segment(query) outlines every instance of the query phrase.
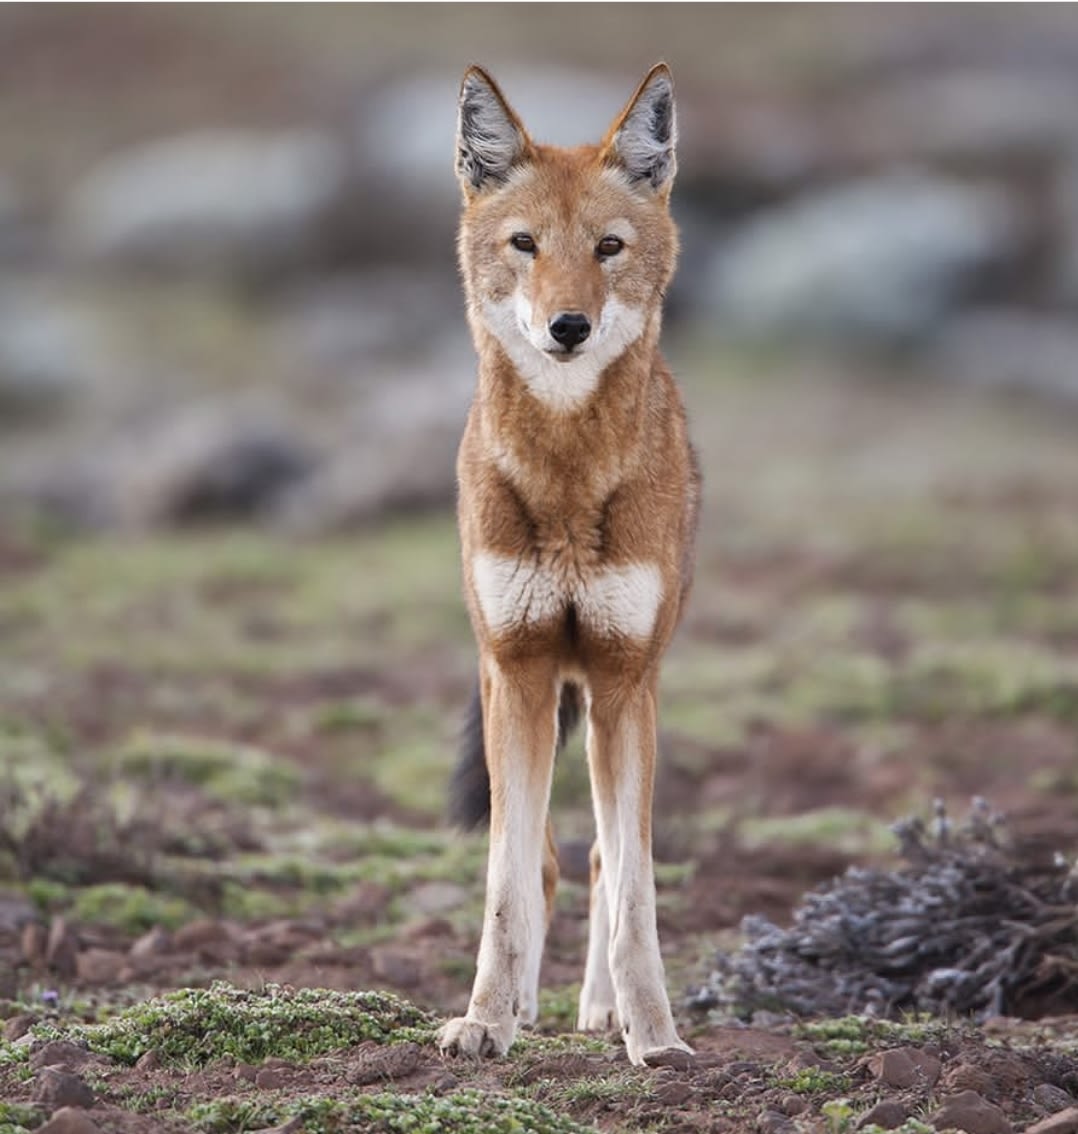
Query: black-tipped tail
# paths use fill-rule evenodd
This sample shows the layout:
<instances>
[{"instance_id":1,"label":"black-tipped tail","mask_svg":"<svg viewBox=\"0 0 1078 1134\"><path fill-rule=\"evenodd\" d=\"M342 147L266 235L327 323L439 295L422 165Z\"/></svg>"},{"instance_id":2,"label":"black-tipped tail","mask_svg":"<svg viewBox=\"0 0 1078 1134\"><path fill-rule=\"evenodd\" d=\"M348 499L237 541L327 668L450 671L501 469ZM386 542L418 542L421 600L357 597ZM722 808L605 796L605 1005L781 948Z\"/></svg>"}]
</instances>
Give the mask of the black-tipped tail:
<instances>
[{"instance_id":1,"label":"black-tipped tail","mask_svg":"<svg viewBox=\"0 0 1078 1134\"><path fill-rule=\"evenodd\" d=\"M462 829L469 830L488 824L490 815L490 780L486 762L480 690L476 686L465 717L458 760L451 780L449 815L451 822ZM562 751L581 714L581 690L574 684L564 684L561 690L558 709L557 752Z\"/></svg>"}]
</instances>

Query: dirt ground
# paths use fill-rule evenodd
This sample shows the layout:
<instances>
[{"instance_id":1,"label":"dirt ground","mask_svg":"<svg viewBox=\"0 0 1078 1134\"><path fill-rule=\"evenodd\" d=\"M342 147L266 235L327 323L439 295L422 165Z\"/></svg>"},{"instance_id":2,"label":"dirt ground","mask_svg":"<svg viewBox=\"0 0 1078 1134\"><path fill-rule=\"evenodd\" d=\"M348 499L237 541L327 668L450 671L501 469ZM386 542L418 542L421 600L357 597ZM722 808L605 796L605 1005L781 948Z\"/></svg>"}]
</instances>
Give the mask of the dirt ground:
<instances>
[{"instance_id":1,"label":"dirt ground","mask_svg":"<svg viewBox=\"0 0 1078 1134\"><path fill-rule=\"evenodd\" d=\"M707 483L693 603L664 671L655 831L661 941L679 1029L698 1054L684 1065L631 1069L616 1038L572 1033L586 940L586 858L592 830L579 736L560 761L554 795L563 877L544 965L540 1022L503 1061L479 1064L439 1057L433 1028L467 1004L482 911L483 836L450 833L443 820L456 728L473 682L474 656L460 593L452 517L421 515L343 537L303 542L266 530L208 529L92 540L0 516L0 1134L286 1131L630 1131L836 1134L848 1130L1078 1131L1078 1021L1068 1004L1039 1004L1036 1019L797 1020L777 1008L748 1020L692 1010L692 992L711 977L717 949L736 950L746 914L787 923L802 894L853 865L894 863L890 823L943 802L957 816L979 795L1006 814L1018 840L1073 860L1078 849L1078 454L1074 418L1053 407L965 392L902 369L733 353L710 341L673 341ZM414 57L443 59L446 16L421 38L405 20L386 52L343 7L339 32L286 5L250 33L228 5L205 17L178 5L163 28L147 8L119 17L54 15L37 24L16 9L0 39L0 134L11 169L48 200L100 151L172 128L217 122L223 103L253 124L345 109L361 63L375 77ZM852 19L871 40L872 13L820 8L811 20L786 8L778 25L746 13L741 36L719 45L682 32L687 80L708 82L718 65L761 85L806 36L814 75ZM333 42L333 68L315 84L304 78L317 34ZM656 5L645 23L609 33L648 38L667 18ZM488 12L475 6L457 32L467 50ZM387 990L408 1002L368 1003L368 990ZM493 28L490 51L519 33ZM592 44L582 36L573 53L588 64Z\"/></svg>"},{"instance_id":2,"label":"dirt ground","mask_svg":"<svg viewBox=\"0 0 1078 1134\"><path fill-rule=\"evenodd\" d=\"M554 804L565 875L546 953L541 1021L505 1061L481 1065L440 1059L430 1039L435 1020L465 1007L474 964L482 897L483 837L451 834L441 822L455 726L471 685L472 649L459 595L452 518L434 515L316 544L231 529L95 542L12 526L2 532L0 744L7 774L0 846L0 1003L6 1039L0 1050L0 1130L32 1130L61 1104L65 1073L91 1090L93 1128L104 1131L292 1129L525 1129L833 1131L861 1126L1019 1130L1073 1107L1078 1087L1078 1022L1044 1005L1039 1020L799 1021L778 1012L748 1021L691 1012L689 993L711 973L716 948L734 948L746 913L787 921L801 894L853 864L893 862L889 822L943 800L959 815L978 794L1006 813L1019 839L1073 856L1078 834L1075 724L1078 719L1078 455L1069 423L1046 410L805 367L782 368L686 345L681 356L709 485L694 606L665 671L656 832L660 927L672 1001L697 1057L689 1066L632 1070L615 1039L571 1034L585 945L590 821L579 738L560 761ZM281 1001L299 1035L315 1025L287 999L301 989L393 991L432 1015L426 1028L359 1041L349 1030L286 1054L272 1036L253 1048L221 1047L215 1024L177 1055L152 1028L120 1051L90 1029L57 1056L45 1041L151 1010L156 994L220 981ZM445 1113L391 1109L412 1094Z\"/></svg>"}]
</instances>

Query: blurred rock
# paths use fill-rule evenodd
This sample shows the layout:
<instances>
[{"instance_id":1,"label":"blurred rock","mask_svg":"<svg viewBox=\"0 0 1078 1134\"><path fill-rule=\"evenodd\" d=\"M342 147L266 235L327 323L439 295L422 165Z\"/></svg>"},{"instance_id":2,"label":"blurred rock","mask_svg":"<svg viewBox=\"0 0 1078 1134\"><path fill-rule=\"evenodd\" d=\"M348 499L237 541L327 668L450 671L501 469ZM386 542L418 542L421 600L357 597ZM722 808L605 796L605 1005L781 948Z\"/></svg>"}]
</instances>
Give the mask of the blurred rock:
<instances>
[{"instance_id":1,"label":"blurred rock","mask_svg":"<svg viewBox=\"0 0 1078 1134\"><path fill-rule=\"evenodd\" d=\"M0 261L17 262L24 260L35 248L39 234L37 227L30 222L25 199L12 178L0 171Z\"/></svg>"},{"instance_id":2,"label":"blurred rock","mask_svg":"<svg viewBox=\"0 0 1078 1134\"><path fill-rule=\"evenodd\" d=\"M0 891L0 931L10 933L37 921L38 913L36 907L23 895L12 892Z\"/></svg>"},{"instance_id":3,"label":"blurred rock","mask_svg":"<svg viewBox=\"0 0 1078 1134\"><path fill-rule=\"evenodd\" d=\"M76 974L79 980L88 984L109 984L116 981L125 964L125 955L119 951L97 948L91 948L78 953L76 961Z\"/></svg>"},{"instance_id":4,"label":"blurred rock","mask_svg":"<svg viewBox=\"0 0 1078 1134\"><path fill-rule=\"evenodd\" d=\"M361 403L349 437L341 438L336 456L283 497L274 514L284 528L301 533L332 531L367 522L386 513L452 506L456 493L455 458L474 385L475 365L462 338L448 344L443 352L435 351L427 364L406 372L393 372L371 383L372 395Z\"/></svg>"},{"instance_id":5,"label":"blurred rock","mask_svg":"<svg viewBox=\"0 0 1078 1134\"><path fill-rule=\"evenodd\" d=\"M323 387L366 385L379 369L371 364L398 361L428 348L454 326L464 332L463 300L454 270L437 273L397 267L323 280L288 294L277 312L277 342L287 370L295 375L298 386Z\"/></svg>"},{"instance_id":6,"label":"blurred rock","mask_svg":"<svg viewBox=\"0 0 1078 1134\"><path fill-rule=\"evenodd\" d=\"M727 328L752 337L905 344L923 337L960 303L966 290L983 270L1006 262L1021 251L1024 230L1007 193L989 186L978 187L924 173L896 172L863 179L818 192L756 215L717 249L710 272L709 309Z\"/></svg>"},{"instance_id":7,"label":"blurred rock","mask_svg":"<svg viewBox=\"0 0 1078 1134\"><path fill-rule=\"evenodd\" d=\"M309 473L316 459L299 425L292 426L286 412L261 402L225 398L209 399L164 417L161 412L135 425L123 423L106 433L84 440L67 455L52 451L34 467L24 471L5 488L8 499L78 529L144 529L164 525L258 517L285 491Z\"/></svg>"},{"instance_id":8,"label":"blurred rock","mask_svg":"<svg viewBox=\"0 0 1078 1134\"><path fill-rule=\"evenodd\" d=\"M267 131L218 129L196 131L142 145L107 157L72 187L64 207L64 234L77 251L107 261L183 271L224 273L250 272L306 260L324 237L323 229L346 192L348 162L344 149L328 134L317 130Z\"/></svg>"},{"instance_id":9,"label":"blurred rock","mask_svg":"<svg viewBox=\"0 0 1078 1134\"><path fill-rule=\"evenodd\" d=\"M943 329L925 363L926 370L934 376L954 379L985 389L1023 391L1078 404L1078 321L1017 308L976 309L960 316Z\"/></svg>"},{"instance_id":10,"label":"blurred rock","mask_svg":"<svg viewBox=\"0 0 1078 1134\"><path fill-rule=\"evenodd\" d=\"M971 1134L1012 1134L1013 1127L1000 1108L982 1097L975 1091L968 1090L943 1098L941 1108L929 1117L929 1123L938 1130L959 1130Z\"/></svg>"},{"instance_id":11,"label":"blurred rock","mask_svg":"<svg viewBox=\"0 0 1078 1134\"><path fill-rule=\"evenodd\" d=\"M1078 1107L1070 1107L1027 1127L1025 1134L1075 1134L1078 1130Z\"/></svg>"},{"instance_id":12,"label":"blurred rock","mask_svg":"<svg viewBox=\"0 0 1078 1134\"><path fill-rule=\"evenodd\" d=\"M106 348L104 330L88 309L76 303L23 284L0 286L0 425L53 417L77 398L89 392L107 377Z\"/></svg>"},{"instance_id":13,"label":"blurred rock","mask_svg":"<svg viewBox=\"0 0 1078 1134\"><path fill-rule=\"evenodd\" d=\"M78 934L63 916L55 915L51 921L46 949L45 960L50 970L63 977L70 977L75 974L78 949Z\"/></svg>"},{"instance_id":14,"label":"blurred rock","mask_svg":"<svg viewBox=\"0 0 1078 1134\"><path fill-rule=\"evenodd\" d=\"M58 1109L64 1107L91 1107L94 1102L94 1094L90 1087L77 1075L69 1071L62 1070L58 1067L46 1067L36 1073L33 1095L35 1101L42 1103L51 1109Z\"/></svg>"},{"instance_id":15,"label":"blurred rock","mask_svg":"<svg viewBox=\"0 0 1078 1134\"><path fill-rule=\"evenodd\" d=\"M1008 67L961 67L906 75L863 92L856 100L848 100L841 124L849 148L863 157L891 161L940 161L969 168L1003 170L1058 158L1078 145L1078 121L1073 110L1078 103L1078 81L1072 68L1040 69Z\"/></svg>"},{"instance_id":16,"label":"blurred rock","mask_svg":"<svg viewBox=\"0 0 1078 1134\"><path fill-rule=\"evenodd\" d=\"M37 1134L101 1134L100 1127L88 1117L82 1109L70 1106L59 1108L46 1123L38 1128Z\"/></svg>"},{"instance_id":17,"label":"blurred rock","mask_svg":"<svg viewBox=\"0 0 1078 1134\"><path fill-rule=\"evenodd\" d=\"M139 439L122 461L119 473L120 510L125 524L141 528L161 523L198 521L256 515L312 469L314 458L309 448L295 430L285 423L285 415L237 402L199 404Z\"/></svg>"},{"instance_id":18,"label":"blurred rock","mask_svg":"<svg viewBox=\"0 0 1078 1134\"><path fill-rule=\"evenodd\" d=\"M1056 187L1055 211L1061 227L1061 243L1057 284L1060 296L1067 305L1078 308L1078 147L1076 145L1074 155L1061 172Z\"/></svg>"},{"instance_id":19,"label":"blurred rock","mask_svg":"<svg viewBox=\"0 0 1078 1134\"><path fill-rule=\"evenodd\" d=\"M355 131L356 165L359 171L362 206L353 220L361 229L365 245L374 253L400 261L438 259L447 264L453 259L452 239L460 207L460 192L454 171L454 139L458 94L463 70L405 78L376 91L362 101ZM632 93L637 77L620 82L598 77L594 72L553 67L533 68L509 65L497 68L497 80L537 141L568 145L598 140Z\"/></svg>"}]
</instances>

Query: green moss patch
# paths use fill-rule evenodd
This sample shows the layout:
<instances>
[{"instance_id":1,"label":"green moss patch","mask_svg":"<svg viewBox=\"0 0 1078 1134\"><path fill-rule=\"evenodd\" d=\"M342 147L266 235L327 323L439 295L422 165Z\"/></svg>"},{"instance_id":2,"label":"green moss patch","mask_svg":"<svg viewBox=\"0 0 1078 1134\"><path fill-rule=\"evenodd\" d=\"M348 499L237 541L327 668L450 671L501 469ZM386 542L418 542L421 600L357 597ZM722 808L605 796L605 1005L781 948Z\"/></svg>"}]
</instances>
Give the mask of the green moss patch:
<instances>
[{"instance_id":1,"label":"green moss patch","mask_svg":"<svg viewBox=\"0 0 1078 1134\"><path fill-rule=\"evenodd\" d=\"M487 1134L593 1134L593 1130L558 1114L541 1104L528 1099L496 1095L476 1090L466 1090L439 1097L430 1094L406 1095L388 1092L355 1096L347 1099L302 1098L278 1105L257 1101L226 1099L195 1105L186 1116L204 1134L227 1134L279 1124L291 1118L300 1118L306 1134Z\"/></svg>"},{"instance_id":2,"label":"green moss patch","mask_svg":"<svg viewBox=\"0 0 1078 1134\"><path fill-rule=\"evenodd\" d=\"M375 992L342 993L321 989L290 989L271 984L256 992L242 989L218 981L208 989L185 989L156 998L121 1012L103 1024L64 1028L63 1037L85 1041L89 1048L129 1065L151 1049L166 1063L198 1067L228 1055L253 1064L270 1056L301 1061L367 1040L385 1043L409 1041L426 1042L434 1035L433 1017L391 994Z\"/></svg>"},{"instance_id":3,"label":"green moss patch","mask_svg":"<svg viewBox=\"0 0 1078 1134\"><path fill-rule=\"evenodd\" d=\"M210 794L224 800L250 804L279 805L293 798L300 785L300 775L292 765L259 748L204 738L139 731L115 755L115 771L129 777L151 780L177 780L202 787Z\"/></svg>"}]
</instances>

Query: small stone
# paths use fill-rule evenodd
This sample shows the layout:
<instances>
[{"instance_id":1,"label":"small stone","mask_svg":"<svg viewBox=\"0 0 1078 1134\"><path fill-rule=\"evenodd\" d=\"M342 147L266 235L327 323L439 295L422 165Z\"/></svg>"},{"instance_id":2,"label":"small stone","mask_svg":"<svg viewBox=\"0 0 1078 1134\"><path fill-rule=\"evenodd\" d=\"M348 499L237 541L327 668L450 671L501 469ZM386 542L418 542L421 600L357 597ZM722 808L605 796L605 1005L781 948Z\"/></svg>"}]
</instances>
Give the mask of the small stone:
<instances>
[{"instance_id":1,"label":"small stone","mask_svg":"<svg viewBox=\"0 0 1078 1134\"><path fill-rule=\"evenodd\" d=\"M900 1089L906 1089L920 1085L931 1087L939 1077L941 1065L938 1059L915 1048L898 1048L874 1054L865 1063L872 1075L886 1085Z\"/></svg>"},{"instance_id":2,"label":"small stone","mask_svg":"<svg viewBox=\"0 0 1078 1134\"><path fill-rule=\"evenodd\" d=\"M909 1108L896 1100L883 1099L863 1115L857 1122L858 1128L873 1125L889 1130L898 1128L906 1121L910 1114Z\"/></svg>"},{"instance_id":3,"label":"small stone","mask_svg":"<svg viewBox=\"0 0 1078 1134\"><path fill-rule=\"evenodd\" d=\"M175 932L172 939L174 949L183 952L214 948L231 942L231 935L226 925L220 921L209 919L198 919L184 925Z\"/></svg>"},{"instance_id":4,"label":"small stone","mask_svg":"<svg viewBox=\"0 0 1078 1134\"><path fill-rule=\"evenodd\" d=\"M100 1128L87 1116L83 1110L68 1106L58 1109L45 1124L37 1128L35 1134L101 1134Z\"/></svg>"},{"instance_id":5,"label":"small stone","mask_svg":"<svg viewBox=\"0 0 1078 1134\"><path fill-rule=\"evenodd\" d=\"M962 1062L948 1068L947 1073L944 1077L944 1086L953 1093L973 1092L990 1097L996 1093L996 1083L992 1076L981 1068L971 1063Z\"/></svg>"},{"instance_id":6,"label":"small stone","mask_svg":"<svg viewBox=\"0 0 1078 1134\"><path fill-rule=\"evenodd\" d=\"M54 1109L65 1107L91 1107L94 1102L94 1096L90 1087L76 1074L62 1070L58 1067L45 1067L37 1073L33 1097L35 1101Z\"/></svg>"},{"instance_id":7,"label":"small stone","mask_svg":"<svg viewBox=\"0 0 1078 1134\"><path fill-rule=\"evenodd\" d=\"M669 1107L679 1107L685 1105L693 1099L695 1093L691 1084L681 1077L676 1077L656 1087L652 1092L652 1096L657 1102Z\"/></svg>"},{"instance_id":8,"label":"small stone","mask_svg":"<svg viewBox=\"0 0 1078 1134\"><path fill-rule=\"evenodd\" d=\"M1013 1134L1013 1127L1000 1108L971 1089L944 1098L941 1108L933 1114L929 1121L937 1130L956 1129L971 1134Z\"/></svg>"},{"instance_id":9,"label":"small stone","mask_svg":"<svg viewBox=\"0 0 1078 1134\"><path fill-rule=\"evenodd\" d=\"M367 1041L354 1050L352 1058L354 1063L347 1072L348 1083L355 1085L363 1085L410 1076L422 1062L422 1050L418 1044L412 1043L385 1045L371 1041Z\"/></svg>"},{"instance_id":10,"label":"small stone","mask_svg":"<svg viewBox=\"0 0 1078 1134\"><path fill-rule=\"evenodd\" d=\"M36 968L44 964L49 935L44 925L36 921L24 924L20 937L20 942L23 959L30 965Z\"/></svg>"},{"instance_id":11,"label":"small stone","mask_svg":"<svg viewBox=\"0 0 1078 1134\"><path fill-rule=\"evenodd\" d=\"M263 1067L256 1072L255 1083L258 1088L269 1090L276 1089L286 1085L291 1077L285 1069L270 1067Z\"/></svg>"},{"instance_id":12,"label":"small stone","mask_svg":"<svg viewBox=\"0 0 1078 1134\"><path fill-rule=\"evenodd\" d=\"M1026 1134L1075 1134L1078 1130L1078 1106L1069 1106L1068 1108L1052 1115L1031 1126L1026 1129Z\"/></svg>"},{"instance_id":13,"label":"small stone","mask_svg":"<svg viewBox=\"0 0 1078 1134\"><path fill-rule=\"evenodd\" d=\"M140 960L168 951L171 941L170 934L159 926L155 926L136 940L129 949L129 957L135 960Z\"/></svg>"},{"instance_id":14,"label":"small stone","mask_svg":"<svg viewBox=\"0 0 1078 1134\"><path fill-rule=\"evenodd\" d=\"M16 1041L28 1033L35 1022L35 1016L23 1013L15 1016L6 1021L3 1028L3 1038L8 1041Z\"/></svg>"},{"instance_id":15,"label":"small stone","mask_svg":"<svg viewBox=\"0 0 1078 1134\"><path fill-rule=\"evenodd\" d=\"M92 948L78 953L76 957L76 972L79 979L90 984L109 984L115 982L126 965L126 956L118 951L96 948Z\"/></svg>"},{"instance_id":16,"label":"small stone","mask_svg":"<svg viewBox=\"0 0 1078 1134\"><path fill-rule=\"evenodd\" d=\"M1053 1114L1073 1105L1075 1101L1072 1095L1061 1087L1048 1083L1041 1083L1033 1091L1033 1096L1035 1103L1046 1111Z\"/></svg>"},{"instance_id":17,"label":"small stone","mask_svg":"<svg viewBox=\"0 0 1078 1134\"><path fill-rule=\"evenodd\" d=\"M794 1093L786 1094L780 1101L779 1108L786 1116L794 1117L802 1113L807 1109L808 1105L807 1101L802 1097Z\"/></svg>"},{"instance_id":18,"label":"small stone","mask_svg":"<svg viewBox=\"0 0 1078 1134\"><path fill-rule=\"evenodd\" d=\"M759 1134L796 1134L798 1128L791 1118L775 1110L765 1110L756 1118L756 1128Z\"/></svg>"},{"instance_id":19,"label":"small stone","mask_svg":"<svg viewBox=\"0 0 1078 1134\"><path fill-rule=\"evenodd\" d=\"M251 1133L253 1134L301 1134L303 1127L301 1118L297 1116L289 1119L282 1124L271 1128L261 1128Z\"/></svg>"},{"instance_id":20,"label":"small stone","mask_svg":"<svg viewBox=\"0 0 1078 1134\"><path fill-rule=\"evenodd\" d=\"M31 1069L38 1070L49 1067L62 1066L68 1068L78 1068L90 1060L91 1056L88 1050L69 1041L54 1041L46 1044L33 1053L30 1058Z\"/></svg>"},{"instance_id":21,"label":"small stone","mask_svg":"<svg viewBox=\"0 0 1078 1134\"><path fill-rule=\"evenodd\" d=\"M401 988L414 988L421 979L421 968L417 958L401 951L397 946L374 947L371 951L371 960L374 974L381 980Z\"/></svg>"},{"instance_id":22,"label":"small stone","mask_svg":"<svg viewBox=\"0 0 1078 1134\"><path fill-rule=\"evenodd\" d=\"M56 916L51 921L46 947L45 960L48 967L59 975L69 977L75 975L77 962L78 941L76 933L63 916Z\"/></svg>"},{"instance_id":23,"label":"small stone","mask_svg":"<svg viewBox=\"0 0 1078 1134\"><path fill-rule=\"evenodd\" d=\"M162 1065L160 1056L156 1050L151 1049L147 1051L137 1060L135 1065L136 1069L144 1072L156 1070Z\"/></svg>"}]
</instances>

